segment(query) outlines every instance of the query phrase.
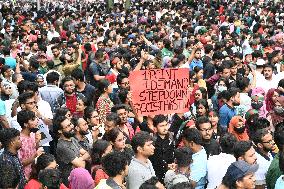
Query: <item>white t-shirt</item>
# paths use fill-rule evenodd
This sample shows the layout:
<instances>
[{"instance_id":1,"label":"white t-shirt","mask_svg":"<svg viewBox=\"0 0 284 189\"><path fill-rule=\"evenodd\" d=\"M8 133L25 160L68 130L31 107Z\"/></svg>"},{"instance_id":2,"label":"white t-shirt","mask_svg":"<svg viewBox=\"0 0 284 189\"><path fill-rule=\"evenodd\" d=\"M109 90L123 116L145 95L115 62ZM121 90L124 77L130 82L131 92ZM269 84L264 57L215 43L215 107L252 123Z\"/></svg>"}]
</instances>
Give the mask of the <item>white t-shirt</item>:
<instances>
[{"instance_id":1,"label":"white t-shirt","mask_svg":"<svg viewBox=\"0 0 284 189\"><path fill-rule=\"evenodd\" d=\"M259 167L256 173L255 172L256 181L256 185L261 185L266 184L266 175L269 167L273 159L272 155L269 153L268 152L268 156L270 159L269 161L267 160L262 156L258 153L256 152L257 159L257 163L259 166Z\"/></svg>"},{"instance_id":2,"label":"white t-shirt","mask_svg":"<svg viewBox=\"0 0 284 189\"><path fill-rule=\"evenodd\" d=\"M226 173L227 169L232 163L236 161L235 157L233 155L224 153L219 153L221 154L217 155L210 156L207 162L208 174L207 173L208 184L207 189L214 189L219 186L222 182L222 180Z\"/></svg>"}]
</instances>

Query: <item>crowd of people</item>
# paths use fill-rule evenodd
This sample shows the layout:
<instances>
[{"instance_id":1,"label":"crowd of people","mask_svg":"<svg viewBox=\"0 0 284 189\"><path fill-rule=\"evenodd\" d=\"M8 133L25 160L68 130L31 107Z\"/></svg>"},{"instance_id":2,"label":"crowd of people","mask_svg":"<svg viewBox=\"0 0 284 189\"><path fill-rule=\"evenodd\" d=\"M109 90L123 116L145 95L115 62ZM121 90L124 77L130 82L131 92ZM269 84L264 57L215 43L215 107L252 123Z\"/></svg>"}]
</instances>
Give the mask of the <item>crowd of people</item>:
<instances>
[{"instance_id":1,"label":"crowd of people","mask_svg":"<svg viewBox=\"0 0 284 189\"><path fill-rule=\"evenodd\" d=\"M44 1L39 4L34 1L17 1L0 2L0 66L1 70L0 117L0 188L39 189L172 189L284 189L284 56L284 22L284 1L270 0L190 0L168 1L161 0L101 1ZM147 116L140 116L134 108L129 74L135 70L180 68L188 69L190 80L188 88L190 95L190 108L185 112L163 115L154 113Z\"/></svg>"}]
</instances>

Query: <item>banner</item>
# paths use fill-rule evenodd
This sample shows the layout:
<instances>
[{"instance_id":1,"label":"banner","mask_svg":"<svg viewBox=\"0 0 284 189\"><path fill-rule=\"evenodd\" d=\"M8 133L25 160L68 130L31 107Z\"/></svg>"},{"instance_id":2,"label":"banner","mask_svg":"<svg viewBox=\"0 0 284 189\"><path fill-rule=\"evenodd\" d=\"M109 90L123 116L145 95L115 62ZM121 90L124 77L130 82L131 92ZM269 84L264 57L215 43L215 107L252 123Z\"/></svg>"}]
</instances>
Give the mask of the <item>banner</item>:
<instances>
[{"instance_id":1,"label":"banner","mask_svg":"<svg viewBox=\"0 0 284 189\"><path fill-rule=\"evenodd\" d=\"M136 113L139 115L147 116L148 115L169 114L174 113L183 113L189 111L190 103L190 94L188 90L188 87L190 83L189 74L189 70L186 68L180 68L176 69L159 69L147 70L135 71L131 73L129 78L132 95L132 100Z\"/></svg>"}]
</instances>

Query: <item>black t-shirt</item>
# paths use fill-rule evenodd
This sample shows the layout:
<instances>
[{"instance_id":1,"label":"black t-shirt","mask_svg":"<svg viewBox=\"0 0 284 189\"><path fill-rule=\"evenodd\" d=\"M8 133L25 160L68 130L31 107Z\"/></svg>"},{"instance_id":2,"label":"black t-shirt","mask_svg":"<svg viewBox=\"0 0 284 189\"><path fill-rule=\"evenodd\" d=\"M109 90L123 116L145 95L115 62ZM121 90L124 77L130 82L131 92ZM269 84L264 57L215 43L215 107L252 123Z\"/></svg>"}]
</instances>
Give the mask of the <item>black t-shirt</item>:
<instances>
[{"instance_id":1,"label":"black t-shirt","mask_svg":"<svg viewBox=\"0 0 284 189\"><path fill-rule=\"evenodd\" d=\"M94 79L94 75L104 76L106 75L103 71L103 70L100 65L94 62L91 65L90 63L89 70L89 78L88 76L90 84L94 86L95 87L96 87L98 83L99 82Z\"/></svg>"}]
</instances>

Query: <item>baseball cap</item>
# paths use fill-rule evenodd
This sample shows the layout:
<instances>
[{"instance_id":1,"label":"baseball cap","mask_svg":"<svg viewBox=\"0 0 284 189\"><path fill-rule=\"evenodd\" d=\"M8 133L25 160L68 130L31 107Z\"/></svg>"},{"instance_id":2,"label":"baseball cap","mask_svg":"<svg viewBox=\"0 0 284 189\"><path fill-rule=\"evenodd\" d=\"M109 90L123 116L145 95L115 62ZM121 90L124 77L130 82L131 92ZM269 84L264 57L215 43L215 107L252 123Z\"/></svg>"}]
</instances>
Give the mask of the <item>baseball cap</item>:
<instances>
[{"instance_id":1,"label":"baseball cap","mask_svg":"<svg viewBox=\"0 0 284 189\"><path fill-rule=\"evenodd\" d=\"M258 170L259 166L258 164L252 164L254 165L249 164L246 162L242 160L240 160L233 163L229 166L225 175L225 176L230 184L233 184L238 180L251 173L255 173Z\"/></svg>"}]
</instances>

